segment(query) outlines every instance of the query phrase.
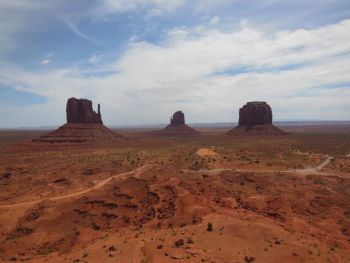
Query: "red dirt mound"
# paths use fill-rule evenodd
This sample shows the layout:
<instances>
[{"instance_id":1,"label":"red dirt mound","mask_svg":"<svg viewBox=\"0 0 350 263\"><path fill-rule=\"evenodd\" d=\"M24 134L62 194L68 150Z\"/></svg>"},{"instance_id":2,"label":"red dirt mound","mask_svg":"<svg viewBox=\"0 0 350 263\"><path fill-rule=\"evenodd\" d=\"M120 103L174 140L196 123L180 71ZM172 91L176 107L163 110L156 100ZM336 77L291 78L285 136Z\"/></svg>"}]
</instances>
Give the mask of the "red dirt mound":
<instances>
[{"instance_id":1,"label":"red dirt mound","mask_svg":"<svg viewBox=\"0 0 350 263\"><path fill-rule=\"evenodd\" d=\"M273 125L256 125L251 127L247 126L238 126L228 131L226 134L231 135L241 136L250 135L268 135L266 136L273 135L286 135L287 133Z\"/></svg>"},{"instance_id":2,"label":"red dirt mound","mask_svg":"<svg viewBox=\"0 0 350 263\"><path fill-rule=\"evenodd\" d=\"M115 133L102 124L97 124L67 123L56 130L48 134L42 136L34 140L35 141L43 142L60 143L64 143L66 142L71 143L88 142L99 141L112 140L118 137L122 137L122 135Z\"/></svg>"},{"instance_id":3,"label":"red dirt mound","mask_svg":"<svg viewBox=\"0 0 350 263\"><path fill-rule=\"evenodd\" d=\"M183 125L174 126L168 125L165 129L161 130L152 131L148 132L145 132L144 135L155 136L166 136L164 137L170 136L168 137L175 136L196 136L200 134L200 132L192 128L185 124L181 124Z\"/></svg>"}]
</instances>

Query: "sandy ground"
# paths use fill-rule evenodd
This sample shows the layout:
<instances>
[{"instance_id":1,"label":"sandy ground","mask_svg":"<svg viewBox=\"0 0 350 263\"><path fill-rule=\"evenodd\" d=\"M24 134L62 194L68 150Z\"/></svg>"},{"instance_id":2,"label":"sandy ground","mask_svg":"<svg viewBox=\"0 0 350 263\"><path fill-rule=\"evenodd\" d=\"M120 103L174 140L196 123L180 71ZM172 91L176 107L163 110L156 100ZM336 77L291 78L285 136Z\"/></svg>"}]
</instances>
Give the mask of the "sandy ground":
<instances>
[{"instance_id":1,"label":"sandy ground","mask_svg":"<svg viewBox=\"0 0 350 263\"><path fill-rule=\"evenodd\" d=\"M11 144L0 148L0 258L2 262L15 261L42 262L267 262L350 262L350 163L347 143L340 144L346 148L333 148L334 144L320 145L313 142L314 138L298 137L251 139L238 141L227 138L206 137L197 139L157 138L152 139L135 136L131 139L119 142L113 145L46 145L29 143ZM330 141L339 140L343 143L343 137L331 137Z\"/></svg>"}]
</instances>

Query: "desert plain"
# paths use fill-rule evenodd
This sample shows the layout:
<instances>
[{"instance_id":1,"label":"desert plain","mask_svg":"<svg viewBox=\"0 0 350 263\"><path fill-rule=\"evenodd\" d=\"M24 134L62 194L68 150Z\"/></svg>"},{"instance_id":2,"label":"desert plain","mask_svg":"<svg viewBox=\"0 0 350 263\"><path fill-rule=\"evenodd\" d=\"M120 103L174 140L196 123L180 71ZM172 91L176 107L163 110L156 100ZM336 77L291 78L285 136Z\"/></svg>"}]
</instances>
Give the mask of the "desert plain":
<instances>
[{"instance_id":1,"label":"desert plain","mask_svg":"<svg viewBox=\"0 0 350 263\"><path fill-rule=\"evenodd\" d=\"M125 129L116 131L124 136L112 142L68 143L42 143L31 141L47 131L4 130L0 132L0 261L51 262L133 262L137 263L166 262L254 263L267 262L322 262L337 263L350 262L350 126L335 127L318 125L301 127L282 127L289 135L263 136L228 136L224 128L201 128L198 136L165 136L140 129Z\"/></svg>"}]
</instances>

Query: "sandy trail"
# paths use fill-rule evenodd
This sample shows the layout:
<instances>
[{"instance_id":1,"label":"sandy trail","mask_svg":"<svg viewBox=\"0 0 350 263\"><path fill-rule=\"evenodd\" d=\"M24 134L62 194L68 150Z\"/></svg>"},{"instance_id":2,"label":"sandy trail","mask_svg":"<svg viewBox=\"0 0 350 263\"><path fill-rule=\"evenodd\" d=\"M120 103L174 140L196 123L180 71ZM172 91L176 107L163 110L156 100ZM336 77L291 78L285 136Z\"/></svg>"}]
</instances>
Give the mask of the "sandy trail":
<instances>
[{"instance_id":1,"label":"sandy trail","mask_svg":"<svg viewBox=\"0 0 350 263\"><path fill-rule=\"evenodd\" d=\"M31 201L12 204L2 205L0 205L0 209L7 208L11 208L25 206L34 205L41 202L45 200L55 201L80 196L82 195L101 188L111 181L112 180L116 178L126 178L131 175L136 175L138 178L142 172L146 170L145 168L149 168L154 166L152 165L145 165L143 166L131 171L115 175L102 180L94 185L93 187L72 193L59 196L51 197L47 197Z\"/></svg>"},{"instance_id":2,"label":"sandy trail","mask_svg":"<svg viewBox=\"0 0 350 263\"><path fill-rule=\"evenodd\" d=\"M330 161L334 159L335 158L327 155L326 158L327 156L326 160L325 160L317 166L315 167L304 169L298 169L294 171L298 174L319 174L319 173L324 167L328 165Z\"/></svg>"},{"instance_id":3,"label":"sandy trail","mask_svg":"<svg viewBox=\"0 0 350 263\"><path fill-rule=\"evenodd\" d=\"M186 169L182 169L183 172L192 173L204 173L210 175L217 175L224 171L246 172L263 173L273 173L271 172L280 173L288 173L304 175L311 174L324 174L320 172L324 167L328 165L331 160L335 158L327 155L325 160L318 165L314 167L304 169L284 170L263 170L243 169L227 169L229 168L217 169L208 170L202 169L197 171Z\"/></svg>"},{"instance_id":4,"label":"sandy trail","mask_svg":"<svg viewBox=\"0 0 350 263\"><path fill-rule=\"evenodd\" d=\"M75 197L80 196L87 193L101 188L112 180L116 178L124 179L133 174L135 177L139 177L143 171L147 168L153 167L155 165L145 165L143 166L131 171L115 175L107 178L97 183L92 187L76 192L59 196L42 198L37 200L12 204L0 205L0 209L17 207L33 205L46 200L55 201ZM259 170L237 169L221 169L203 170L195 171L186 169L182 169L183 172L196 173L203 173L213 175L219 174L224 171L250 172L259 173L265 173L278 172L298 174L302 175L313 174L321 174L320 171L335 157L327 156L326 160L325 160L318 165L314 167L305 169L287 170ZM348 153L347 157L350 156Z\"/></svg>"}]
</instances>

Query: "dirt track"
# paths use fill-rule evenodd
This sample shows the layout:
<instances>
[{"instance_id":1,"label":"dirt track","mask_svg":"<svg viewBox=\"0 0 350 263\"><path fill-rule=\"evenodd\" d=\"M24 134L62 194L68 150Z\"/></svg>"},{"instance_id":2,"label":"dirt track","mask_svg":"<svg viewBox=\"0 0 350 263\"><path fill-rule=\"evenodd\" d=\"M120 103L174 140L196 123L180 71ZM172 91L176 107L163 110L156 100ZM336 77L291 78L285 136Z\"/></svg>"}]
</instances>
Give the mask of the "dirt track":
<instances>
[{"instance_id":1,"label":"dirt track","mask_svg":"<svg viewBox=\"0 0 350 263\"><path fill-rule=\"evenodd\" d=\"M312 174L321 174L320 172L323 168L329 164L329 162L335 157L327 156L326 160L325 160L318 165L314 167L304 169L286 170L262 170L242 169L229 169L225 168L221 169L203 170L196 171L184 169L182 171L186 172L195 173L203 173L210 174L214 175L224 171L248 172L261 173L272 173L270 172L290 173L303 175Z\"/></svg>"},{"instance_id":2,"label":"dirt track","mask_svg":"<svg viewBox=\"0 0 350 263\"><path fill-rule=\"evenodd\" d=\"M116 178L125 177L135 174L137 176L138 176L140 172L144 170L145 168L152 167L152 165L144 165L132 171L127 172L115 175L107 178L99 182L93 186L93 187L76 192L59 196L44 198L43 198L36 200L31 201L12 204L4 205L0 205L0 209L7 208L11 208L25 206L32 205L36 204L45 200L55 201L74 197L80 196L87 193L101 188L111 181L112 180Z\"/></svg>"},{"instance_id":3,"label":"dirt track","mask_svg":"<svg viewBox=\"0 0 350 263\"><path fill-rule=\"evenodd\" d=\"M76 192L60 196L45 198L40 199L31 201L12 204L4 205L0 205L0 209L7 208L12 208L16 207L27 206L36 204L45 200L55 201L75 197L80 196L87 193L101 188L112 180L116 178L126 177L133 174L138 177L145 168L152 167L152 165L144 165L132 171L119 174L109 177L97 183L93 187ZM261 171L254 170L238 169L233 171L242 172L267 173L275 172L279 172L292 173L304 175L309 174L317 174L334 158L330 156L327 156L327 159L315 167L305 169L287 170L282 171L270 170L259 170ZM234 169L215 169L211 170L201 170L197 171L187 170L183 170L184 172L197 173L206 173L215 175L223 171L231 171Z\"/></svg>"}]
</instances>

